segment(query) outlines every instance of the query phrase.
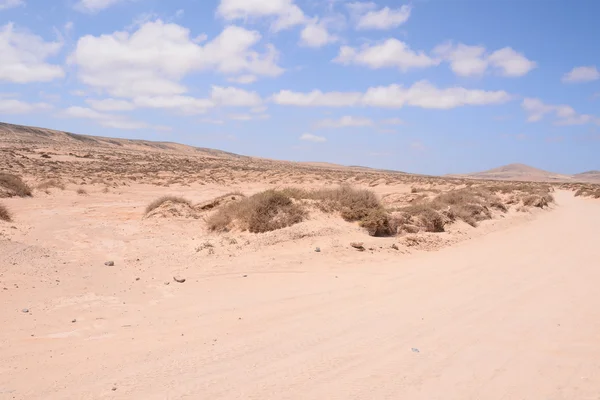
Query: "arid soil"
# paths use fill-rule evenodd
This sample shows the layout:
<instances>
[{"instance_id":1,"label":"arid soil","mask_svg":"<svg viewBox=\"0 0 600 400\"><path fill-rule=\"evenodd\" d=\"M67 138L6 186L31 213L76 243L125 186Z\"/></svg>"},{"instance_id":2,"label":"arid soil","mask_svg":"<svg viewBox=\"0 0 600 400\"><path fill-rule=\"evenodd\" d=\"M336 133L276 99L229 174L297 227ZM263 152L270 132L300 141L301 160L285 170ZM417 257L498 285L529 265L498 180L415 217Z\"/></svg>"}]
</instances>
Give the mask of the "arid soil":
<instances>
[{"instance_id":1,"label":"arid soil","mask_svg":"<svg viewBox=\"0 0 600 400\"><path fill-rule=\"evenodd\" d=\"M183 145L96 138L38 129L11 126L0 129L0 204L8 211L8 218L0 218L0 359L0 399L198 399L327 399L592 399L600 393L600 300L595 294L600 273L596 230L600 223L600 201L594 198L597 185L500 182L431 177L358 168L257 159ZM252 225L281 228L253 234ZM256 218L256 210L272 215L266 222ZM31 194L9 179L21 178ZM165 195L171 198L148 206Z\"/></svg>"}]
</instances>

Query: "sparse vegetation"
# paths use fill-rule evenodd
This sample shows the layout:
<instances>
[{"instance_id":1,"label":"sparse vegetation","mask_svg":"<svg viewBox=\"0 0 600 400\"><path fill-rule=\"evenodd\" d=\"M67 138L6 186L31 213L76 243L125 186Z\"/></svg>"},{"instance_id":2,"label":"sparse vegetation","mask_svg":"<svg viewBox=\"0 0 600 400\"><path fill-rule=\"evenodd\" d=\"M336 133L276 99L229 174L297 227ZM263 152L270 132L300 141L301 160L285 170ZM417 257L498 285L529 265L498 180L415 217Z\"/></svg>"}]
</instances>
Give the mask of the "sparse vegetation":
<instances>
[{"instance_id":1,"label":"sparse vegetation","mask_svg":"<svg viewBox=\"0 0 600 400\"><path fill-rule=\"evenodd\" d=\"M85 189L81 188L78 188L76 192L77 192L78 195L88 195L88 193Z\"/></svg>"},{"instance_id":2,"label":"sparse vegetation","mask_svg":"<svg viewBox=\"0 0 600 400\"><path fill-rule=\"evenodd\" d=\"M300 222L306 217L306 210L302 205L297 203L286 193L282 191L272 190L268 190L223 206L214 214L208 218L207 223L210 230L222 232L229 231L233 226L237 226L240 230L245 230L255 233L267 232L290 226Z\"/></svg>"},{"instance_id":3,"label":"sparse vegetation","mask_svg":"<svg viewBox=\"0 0 600 400\"><path fill-rule=\"evenodd\" d=\"M8 222L11 222L12 220L12 216L10 212L6 206L0 203L0 220Z\"/></svg>"},{"instance_id":4,"label":"sparse vegetation","mask_svg":"<svg viewBox=\"0 0 600 400\"><path fill-rule=\"evenodd\" d=\"M32 196L32 192L30 187L18 176L12 174L4 173L0 173L0 197L28 197Z\"/></svg>"},{"instance_id":5,"label":"sparse vegetation","mask_svg":"<svg viewBox=\"0 0 600 400\"><path fill-rule=\"evenodd\" d=\"M163 196L155 200L148 205L145 210L145 214L147 214L159 207L166 202L185 204L191 207L191 202L184 198L176 196L169 195Z\"/></svg>"}]
</instances>

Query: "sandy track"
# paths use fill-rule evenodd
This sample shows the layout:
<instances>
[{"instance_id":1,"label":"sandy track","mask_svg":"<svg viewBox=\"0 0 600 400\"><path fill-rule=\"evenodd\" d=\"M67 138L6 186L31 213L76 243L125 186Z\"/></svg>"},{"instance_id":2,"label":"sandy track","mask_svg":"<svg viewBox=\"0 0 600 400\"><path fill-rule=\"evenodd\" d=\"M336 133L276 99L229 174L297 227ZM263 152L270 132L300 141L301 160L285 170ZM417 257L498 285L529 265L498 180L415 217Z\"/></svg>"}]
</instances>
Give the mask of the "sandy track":
<instances>
[{"instance_id":1,"label":"sandy track","mask_svg":"<svg viewBox=\"0 0 600 400\"><path fill-rule=\"evenodd\" d=\"M119 298L84 294L50 300L49 312L28 316L15 309L3 309L0 316L4 327L0 333L0 399L129 399L452 399L600 399L600 249L599 244L600 202L573 198L571 193L559 192L556 198L561 207L532 221L432 253L422 253L386 263L352 265L289 271L284 264L273 268L273 273L248 265L248 276L225 275L161 287L165 295L158 300L143 295L124 304ZM72 324L69 319L73 309L84 310L82 319Z\"/></svg>"}]
</instances>

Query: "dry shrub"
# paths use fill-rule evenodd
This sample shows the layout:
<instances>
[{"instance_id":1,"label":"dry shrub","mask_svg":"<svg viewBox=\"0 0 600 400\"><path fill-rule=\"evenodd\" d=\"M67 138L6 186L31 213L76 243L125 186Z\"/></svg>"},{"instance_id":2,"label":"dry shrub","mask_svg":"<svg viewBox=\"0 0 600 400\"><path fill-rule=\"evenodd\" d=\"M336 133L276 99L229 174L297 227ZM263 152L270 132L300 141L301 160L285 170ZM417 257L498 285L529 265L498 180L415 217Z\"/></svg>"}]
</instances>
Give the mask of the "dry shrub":
<instances>
[{"instance_id":1,"label":"dry shrub","mask_svg":"<svg viewBox=\"0 0 600 400\"><path fill-rule=\"evenodd\" d=\"M51 188L57 188L61 190L65 190L66 187L65 184L60 181L54 179L50 179L41 183L36 186L36 189L41 190L47 190Z\"/></svg>"},{"instance_id":2,"label":"dry shrub","mask_svg":"<svg viewBox=\"0 0 600 400\"><path fill-rule=\"evenodd\" d=\"M85 189L81 188L78 188L76 192L77 192L78 195L88 195L88 193Z\"/></svg>"},{"instance_id":3,"label":"dry shrub","mask_svg":"<svg viewBox=\"0 0 600 400\"><path fill-rule=\"evenodd\" d=\"M531 195L523 198L523 205L529 207L536 207L541 208L548 207L554 200L553 196L549 194L545 195Z\"/></svg>"},{"instance_id":4,"label":"dry shrub","mask_svg":"<svg viewBox=\"0 0 600 400\"><path fill-rule=\"evenodd\" d=\"M174 196L170 195L166 195L168 196L163 196L155 200L148 205L145 210L145 214L147 214L159 207L164 203L168 201L174 203L186 204L191 207L191 202L188 200L181 197Z\"/></svg>"},{"instance_id":5,"label":"dry shrub","mask_svg":"<svg viewBox=\"0 0 600 400\"><path fill-rule=\"evenodd\" d=\"M290 226L303 221L306 216L306 210L299 204L295 203L289 195L282 191L272 190L268 190L256 194L252 196L227 205L218 209L216 213L211 216L207 219L208 228L213 231L218 231L220 232L229 231L234 224L243 230L247 230L253 233L261 233L275 230Z\"/></svg>"},{"instance_id":6,"label":"dry shrub","mask_svg":"<svg viewBox=\"0 0 600 400\"><path fill-rule=\"evenodd\" d=\"M12 216L10 212L6 206L2 204L0 204L0 220L6 221L7 222L11 222L12 220Z\"/></svg>"},{"instance_id":7,"label":"dry shrub","mask_svg":"<svg viewBox=\"0 0 600 400\"><path fill-rule=\"evenodd\" d=\"M390 236L397 234L398 221L392 218L388 212L381 208L375 208L370 211L369 214L360 221L360 226L366 229L369 235L377 237Z\"/></svg>"},{"instance_id":8,"label":"dry shrub","mask_svg":"<svg viewBox=\"0 0 600 400\"><path fill-rule=\"evenodd\" d=\"M32 192L30 187L18 176L6 173L0 173L0 197L11 197L15 196L22 197L32 196Z\"/></svg>"}]
</instances>

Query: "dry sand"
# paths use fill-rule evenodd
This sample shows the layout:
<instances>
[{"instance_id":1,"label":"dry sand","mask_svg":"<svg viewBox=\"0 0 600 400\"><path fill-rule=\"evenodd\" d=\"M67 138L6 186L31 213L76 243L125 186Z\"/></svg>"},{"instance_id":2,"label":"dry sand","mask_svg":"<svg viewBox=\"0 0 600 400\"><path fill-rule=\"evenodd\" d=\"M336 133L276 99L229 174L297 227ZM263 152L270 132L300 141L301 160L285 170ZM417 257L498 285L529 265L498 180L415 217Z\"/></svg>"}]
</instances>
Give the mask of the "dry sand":
<instances>
[{"instance_id":1,"label":"dry sand","mask_svg":"<svg viewBox=\"0 0 600 400\"><path fill-rule=\"evenodd\" d=\"M600 297L596 296L600 276L597 228L600 224L600 202L557 191L558 208L435 252L392 253L387 251L358 253L334 244L335 238L302 238L294 243L271 244L268 248L209 255L207 250L194 251L193 220L167 224L139 219L140 210L131 207L153 196L150 192L131 200L126 196L105 199L110 206L101 207L98 195L78 196L66 193L44 198L5 200L19 215L26 215L14 229L3 223L0 244L0 325L0 399L415 399L596 399L600 392ZM186 283L174 283L172 275L184 275ZM116 262L112 268L103 264L110 258ZM321 245L321 253L314 252L312 245Z\"/></svg>"}]
</instances>

